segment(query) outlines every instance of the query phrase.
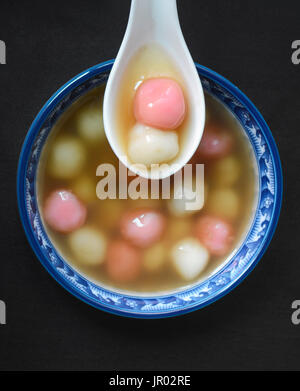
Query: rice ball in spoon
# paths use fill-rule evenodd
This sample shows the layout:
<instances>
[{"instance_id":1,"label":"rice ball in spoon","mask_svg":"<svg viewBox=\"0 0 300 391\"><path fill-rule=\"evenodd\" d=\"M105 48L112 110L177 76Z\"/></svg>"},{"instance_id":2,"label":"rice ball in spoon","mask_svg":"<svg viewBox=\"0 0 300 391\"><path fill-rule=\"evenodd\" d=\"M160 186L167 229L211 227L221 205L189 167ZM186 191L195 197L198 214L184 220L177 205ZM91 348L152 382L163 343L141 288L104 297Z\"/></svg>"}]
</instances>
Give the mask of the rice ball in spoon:
<instances>
[{"instance_id":1,"label":"rice ball in spoon","mask_svg":"<svg viewBox=\"0 0 300 391\"><path fill-rule=\"evenodd\" d=\"M184 95L180 86L174 79L166 78L152 78L145 81L138 87L134 100L134 114L137 122L156 128L170 130L175 129L180 126L184 119L186 110Z\"/></svg>"},{"instance_id":2,"label":"rice ball in spoon","mask_svg":"<svg viewBox=\"0 0 300 391\"><path fill-rule=\"evenodd\" d=\"M166 131L147 126L140 123L137 123L131 130L129 134L128 149L128 153L130 160L134 163L149 166L152 164L158 164L170 161L176 157L179 151L178 134L174 131Z\"/></svg>"}]
</instances>

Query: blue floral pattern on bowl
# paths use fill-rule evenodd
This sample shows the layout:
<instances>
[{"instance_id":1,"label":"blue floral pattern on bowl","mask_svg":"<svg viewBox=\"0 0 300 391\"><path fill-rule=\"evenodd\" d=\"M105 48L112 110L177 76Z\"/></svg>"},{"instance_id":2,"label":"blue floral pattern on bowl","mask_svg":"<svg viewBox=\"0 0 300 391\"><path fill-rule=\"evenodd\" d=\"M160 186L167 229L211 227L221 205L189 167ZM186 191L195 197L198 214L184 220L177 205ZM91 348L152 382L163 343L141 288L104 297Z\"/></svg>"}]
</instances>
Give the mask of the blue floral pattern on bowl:
<instances>
[{"instance_id":1,"label":"blue floral pattern on bowl","mask_svg":"<svg viewBox=\"0 0 300 391\"><path fill-rule=\"evenodd\" d=\"M90 281L75 270L57 253L46 233L38 209L36 195L36 174L42 148L53 126L62 113L77 99L91 89L106 82L113 60L91 68L77 76L60 89L44 106L33 123L25 140L19 162L17 190L20 213L24 228L29 241L39 259L53 277L75 296L95 307L120 315L136 317L163 317L179 315L205 306L216 300L235 287L254 267L264 252L271 239L276 226L280 211L282 195L282 174L278 152L270 131L262 117L250 101L231 83L216 73L202 66L196 65L205 91L221 101L238 119L252 144L257 163L259 182L259 193L258 202L251 228L237 252L228 261L224 267L206 280L192 287L166 295L135 296L106 289Z\"/></svg>"}]
</instances>

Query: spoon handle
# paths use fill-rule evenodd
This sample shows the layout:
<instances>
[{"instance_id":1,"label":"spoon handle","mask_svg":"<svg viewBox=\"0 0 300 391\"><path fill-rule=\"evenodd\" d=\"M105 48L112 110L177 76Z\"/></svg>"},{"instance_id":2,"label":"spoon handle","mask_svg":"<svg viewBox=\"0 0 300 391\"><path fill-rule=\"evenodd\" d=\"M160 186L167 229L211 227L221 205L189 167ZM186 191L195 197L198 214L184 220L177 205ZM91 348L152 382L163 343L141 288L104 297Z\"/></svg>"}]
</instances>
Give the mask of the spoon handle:
<instances>
[{"instance_id":1,"label":"spoon handle","mask_svg":"<svg viewBox=\"0 0 300 391\"><path fill-rule=\"evenodd\" d=\"M124 40L127 34L134 35L135 39L139 40L140 39L144 42L165 42L167 45L167 42L174 39L174 35L182 35L179 23L176 0L132 0L128 24Z\"/></svg>"}]
</instances>

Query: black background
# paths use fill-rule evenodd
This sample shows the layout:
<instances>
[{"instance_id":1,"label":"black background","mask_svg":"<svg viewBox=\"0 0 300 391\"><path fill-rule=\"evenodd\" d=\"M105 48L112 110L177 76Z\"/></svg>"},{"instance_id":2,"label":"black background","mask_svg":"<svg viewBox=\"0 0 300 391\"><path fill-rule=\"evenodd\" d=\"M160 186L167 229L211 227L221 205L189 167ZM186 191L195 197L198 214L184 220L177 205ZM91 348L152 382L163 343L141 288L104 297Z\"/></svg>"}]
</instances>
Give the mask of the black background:
<instances>
[{"instance_id":1,"label":"black background","mask_svg":"<svg viewBox=\"0 0 300 391\"><path fill-rule=\"evenodd\" d=\"M178 318L159 320L139 320L116 317L91 308L70 295L50 277L37 260L27 242L18 217L15 192L17 160L24 137L33 119L43 104L62 84L81 71L99 62L115 57L125 29L130 5L129 0L43 1L9 1L0 2L0 39L5 41L7 46L7 65L0 65L0 120L1 144L0 165L1 215L0 298L7 302L7 325L0 327L0 370L298 370L300 362L300 328L291 324L291 302L300 298L299 211L297 204L297 193L299 189L299 172L300 66L291 63L291 43L300 38L300 2L288 0L283 2L226 0L177 0L183 32L194 59L222 74L241 88L257 106L269 124L279 148L282 161L285 184L283 206L278 228L267 252L252 274L237 288L223 299L204 309Z\"/></svg>"}]
</instances>

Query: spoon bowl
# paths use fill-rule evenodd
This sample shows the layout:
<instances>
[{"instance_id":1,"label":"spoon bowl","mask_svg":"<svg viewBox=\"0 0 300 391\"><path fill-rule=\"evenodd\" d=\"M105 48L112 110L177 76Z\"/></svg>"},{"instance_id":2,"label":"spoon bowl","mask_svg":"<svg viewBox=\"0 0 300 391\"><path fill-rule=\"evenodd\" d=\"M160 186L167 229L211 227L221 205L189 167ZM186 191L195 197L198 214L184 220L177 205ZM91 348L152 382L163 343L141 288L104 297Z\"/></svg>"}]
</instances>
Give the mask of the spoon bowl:
<instances>
[{"instance_id":1,"label":"spoon bowl","mask_svg":"<svg viewBox=\"0 0 300 391\"><path fill-rule=\"evenodd\" d=\"M205 122L205 106L203 90L198 74L182 33L178 18L176 0L132 0L128 24L123 41L108 80L104 97L103 112L104 126L107 138L114 152L122 163L134 173L148 179L163 179L173 174L182 168L190 159L196 150L201 140ZM180 146L180 150L176 158L170 164L154 165L151 169L131 162L128 157L126 149L120 141L120 132L116 117L116 108L119 90L125 72L135 54L141 49L150 45L158 45L168 56L180 75L185 87L189 121L186 129L185 142Z\"/></svg>"}]
</instances>

